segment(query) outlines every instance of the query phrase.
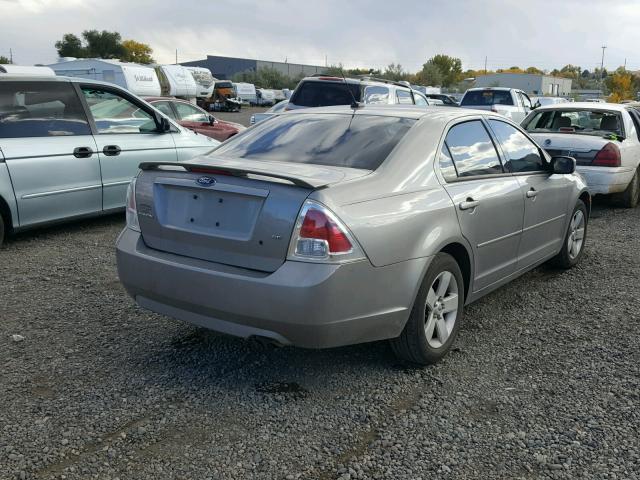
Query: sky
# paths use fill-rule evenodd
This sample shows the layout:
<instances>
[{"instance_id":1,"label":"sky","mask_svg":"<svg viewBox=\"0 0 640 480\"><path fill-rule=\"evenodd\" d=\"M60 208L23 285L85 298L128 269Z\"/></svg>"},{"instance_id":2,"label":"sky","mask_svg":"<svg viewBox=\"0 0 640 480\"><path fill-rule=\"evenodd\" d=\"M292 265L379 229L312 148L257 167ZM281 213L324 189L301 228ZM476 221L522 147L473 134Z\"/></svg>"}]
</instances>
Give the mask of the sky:
<instances>
[{"instance_id":1,"label":"sky","mask_svg":"<svg viewBox=\"0 0 640 480\"><path fill-rule=\"evenodd\" d=\"M464 68L483 69L486 56L488 69L534 66L544 70L552 70L570 63L591 70L600 65L602 46L606 44L605 67L615 69L627 61L627 69L640 70L640 0L425 0L397 2L378 0L261 0L257 1L243 0L0 0L0 54L8 57L11 49L15 63L25 65L54 63L57 55L53 44L66 33L79 34L88 29L119 31L124 39L133 39L151 45L158 63L174 63L177 49L178 61L198 60L210 54L323 65L342 64L346 67L382 68L391 63L400 63L407 71L416 72L429 57L441 53L461 58Z\"/></svg>"}]
</instances>

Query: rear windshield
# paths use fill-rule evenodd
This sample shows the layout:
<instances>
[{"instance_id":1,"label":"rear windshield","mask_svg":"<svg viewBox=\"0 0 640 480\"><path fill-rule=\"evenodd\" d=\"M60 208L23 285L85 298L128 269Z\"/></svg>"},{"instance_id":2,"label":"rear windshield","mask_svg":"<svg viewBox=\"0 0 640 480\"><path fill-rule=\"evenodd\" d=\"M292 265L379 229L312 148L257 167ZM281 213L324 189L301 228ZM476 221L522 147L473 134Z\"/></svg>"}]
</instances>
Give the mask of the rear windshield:
<instances>
[{"instance_id":1,"label":"rear windshield","mask_svg":"<svg viewBox=\"0 0 640 480\"><path fill-rule=\"evenodd\" d=\"M341 82L317 81L304 81L297 87L290 100L291 103L298 106L311 107L331 106L340 105L350 105L355 97L355 101L360 101L361 95L360 85Z\"/></svg>"},{"instance_id":2,"label":"rear windshield","mask_svg":"<svg viewBox=\"0 0 640 480\"><path fill-rule=\"evenodd\" d=\"M284 114L258 124L240 135L229 140L213 151L211 155L232 158L244 158L256 160L268 160L355 168L373 170L377 169L416 121L412 119L382 116L331 114Z\"/></svg>"},{"instance_id":3,"label":"rear windshield","mask_svg":"<svg viewBox=\"0 0 640 480\"><path fill-rule=\"evenodd\" d=\"M600 136L615 135L622 136L624 132L622 128L622 120L618 112L605 111L601 110L565 109L561 110L539 110L528 120L524 126L526 130L532 133L540 133L553 132L592 135Z\"/></svg>"},{"instance_id":4,"label":"rear windshield","mask_svg":"<svg viewBox=\"0 0 640 480\"><path fill-rule=\"evenodd\" d=\"M513 105L513 99L510 91L502 90L476 90L472 91L467 91L464 96L461 102L461 105L466 106L479 106L502 105Z\"/></svg>"}]
</instances>

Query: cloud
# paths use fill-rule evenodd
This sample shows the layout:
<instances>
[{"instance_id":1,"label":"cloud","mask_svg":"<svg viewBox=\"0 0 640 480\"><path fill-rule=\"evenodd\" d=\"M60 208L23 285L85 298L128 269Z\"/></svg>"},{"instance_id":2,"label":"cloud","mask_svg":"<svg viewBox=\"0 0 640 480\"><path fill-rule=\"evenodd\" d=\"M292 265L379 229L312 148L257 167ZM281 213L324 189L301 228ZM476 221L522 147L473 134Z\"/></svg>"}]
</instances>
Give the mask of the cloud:
<instances>
[{"instance_id":1,"label":"cloud","mask_svg":"<svg viewBox=\"0 0 640 480\"><path fill-rule=\"evenodd\" d=\"M590 70L600 63L601 45L608 45L605 64L613 69L628 59L628 67L640 70L640 59L635 59L635 47L640 41L640 11L635 1L567 0L560 2L549 0L526 1L506 0L442 0L395 2L376 0L328 0L302 3L291 0L235 0L231 2L183 0L179 3L138 0L134 2L121 0L0 0L0 17L3 21L0 37L0 55L6 55L11 47L17 61L24 64L55 62L56 53L53 44L67 32L79 33L84 29L117 30L126 38L132 38L152 45L157 60L165 63L174 62L176 48L181 61L198 59L210 54L317 64L329 63L380 68L392 63L400 63L408 70L415 71L430 57L439 52L461 57L464 68L483 68L486 55L489 68L517 66L552 69L572 62Z\"/></svg>"}]
</instances>

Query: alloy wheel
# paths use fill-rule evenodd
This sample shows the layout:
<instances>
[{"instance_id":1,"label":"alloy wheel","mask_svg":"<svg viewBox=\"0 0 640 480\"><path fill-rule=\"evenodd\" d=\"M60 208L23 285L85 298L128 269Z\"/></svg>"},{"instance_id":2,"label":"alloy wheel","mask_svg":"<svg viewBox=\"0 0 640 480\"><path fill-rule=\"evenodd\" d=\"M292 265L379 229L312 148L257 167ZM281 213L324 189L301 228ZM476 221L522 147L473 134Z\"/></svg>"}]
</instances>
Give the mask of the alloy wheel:
<instances>
[{"instance_id":1,"label":"alloy wheel","mask_svg":"<svg viewBox=\"0 0 640 480\"><path fill-rule=\"evenodd\" d=\"M427 295L425 311L425 333L428 344L433 348L440 348L446 343L452 332L458 316L458 299L459 292L457 280L451 272L447 271L442 271L435 279L429 289Z\"/></svg>"},{"instance_id":2,"label":"alloy wheel","mask_svg":"<svg viewBox=\"0 0 640 480\"><path fill-rule=\"evenodd\" d=\"M568 244L568 253L571 260L575 259L579 255L583 245L585 230L585 218L583 212L580 210L576 210L573 216L569 227Z\"/></svg>"}]
</instances>

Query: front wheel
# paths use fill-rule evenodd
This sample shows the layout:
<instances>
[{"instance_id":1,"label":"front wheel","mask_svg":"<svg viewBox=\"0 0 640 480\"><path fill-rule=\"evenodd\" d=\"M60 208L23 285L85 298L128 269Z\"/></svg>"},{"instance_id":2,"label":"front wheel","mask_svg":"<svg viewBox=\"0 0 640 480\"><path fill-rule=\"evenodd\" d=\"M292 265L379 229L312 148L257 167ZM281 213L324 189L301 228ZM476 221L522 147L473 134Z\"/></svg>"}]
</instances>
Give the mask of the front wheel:
<instances>
[{"instance_id":1,"label":"front wheel","mask_svg":"<svg viewBox=\"0 0 640 480\"><path fill-rule=\"evenodd\" d=\"M464 294L464 284L460 267L453 257L445 253L439 253L435 257L428 269L420 288L409 318L401 335L397 338L391 340L391 346L395 354L402 359L412 363L424 365L436 363L448 353L458 333L463 316Z\"/></svg>"},{"instance_id":2,"label":"front wheel","mask_svg":"<svg viewBox=\"0 0 640 480\"><path fill-rule=\"evenodd\" d=\"M567 269L571 268L577 264L582 256L587 232L588 212L586 206L582 200L579 199L573 211L571 219L566 233L561 251L551 260L552 264L560 268Z\"/></svg>"}]
</instances>

